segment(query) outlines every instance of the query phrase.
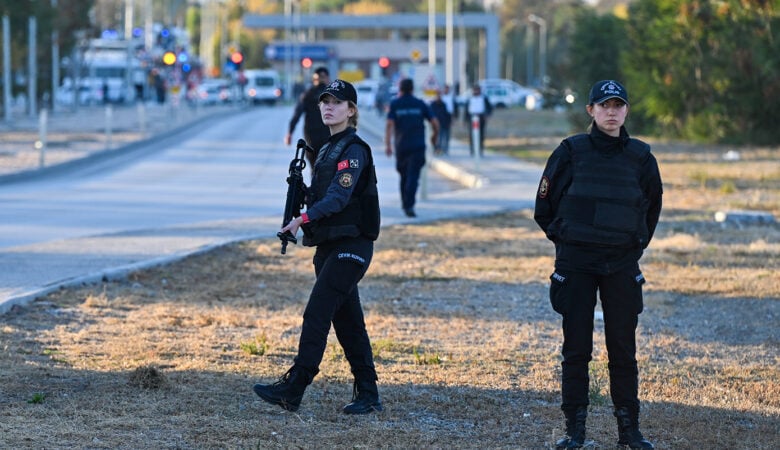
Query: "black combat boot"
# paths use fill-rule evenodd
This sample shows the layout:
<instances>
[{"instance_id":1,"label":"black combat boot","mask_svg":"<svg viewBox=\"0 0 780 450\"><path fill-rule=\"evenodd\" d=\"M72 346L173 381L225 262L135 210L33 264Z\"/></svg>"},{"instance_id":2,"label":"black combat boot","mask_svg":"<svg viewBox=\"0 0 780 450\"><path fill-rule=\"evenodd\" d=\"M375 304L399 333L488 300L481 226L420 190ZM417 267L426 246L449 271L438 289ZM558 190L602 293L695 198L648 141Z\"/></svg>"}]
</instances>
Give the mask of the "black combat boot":
<instances>
[{"instance_id":1,"label":"black combat boot","mask_svg":"<svg viewBox=\"0 0 780 450\"><path fill-rule=\"evenodd\" d=\"M312 381L313 377L306 370L299 366L295 365L284 374L277 382L268 385L256 384L253 387L254 392L266 402L280 406L284 409L290 411L297 411L299 407L306 388Z\"/></svg>"},{"instance_id":2,"label":"black combat boot","mask_svg":"<svg viewBox=\"0 0 780 450\"><path fill-rule=\"evenodd\" d=\"M363 379L354 381L353 388L353 395L351 403L344 406L343 411L346 414L367 414L373 411L383 411L383 407L379 396L376 381L371 379Z\"/></svg>"},{"instance_id":3,"label":"black combat boot","mask_svg":"<svg viewBox=\"0 0 780 450\"><path fill-rule=\"evenodd\" d=\"M627 446L631 449L655 449L652 443L644 439L639 429L638 410L635 411L627 407L622 407L614 409L614 415L617 420L619 435L618 446Z\"/></svg>"},{"instance_id":4,"label":"black combat boot","mask_svg":"<svg viewBox=\"0 0 780 450\"><path fill-rule=\"evenodd\" d=\"M587 407L582 406L577 408L564 410L566 425L566 432L567 436L559 440L556 444L556 449L571 449L582 448L584 444L586 429Z\"/></svg>"}]
</instances>

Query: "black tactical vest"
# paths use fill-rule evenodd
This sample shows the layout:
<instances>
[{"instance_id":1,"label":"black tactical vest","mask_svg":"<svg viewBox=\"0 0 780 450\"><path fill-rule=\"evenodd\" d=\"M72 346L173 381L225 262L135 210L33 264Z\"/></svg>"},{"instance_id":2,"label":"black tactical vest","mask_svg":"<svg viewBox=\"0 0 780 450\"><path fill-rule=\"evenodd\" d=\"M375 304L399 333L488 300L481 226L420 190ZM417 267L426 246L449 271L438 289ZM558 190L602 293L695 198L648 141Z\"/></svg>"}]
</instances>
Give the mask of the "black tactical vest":
<instances>
[{"instance_id":1,"label":"black tactical vest","mask_svg":"<svg viewBox=\"0 0 780 450\"><path fill-rule=\"evenodd\" d=\"M635 139L628 139L622 151L610 155L596 150L589 135L581 134L567 138L572 164L572 182L562 197L558 208L555 234L558 239L565 243L603 247L642 248L647 244L649 234L646 223L647 202L641 189L640 182L642 166L649 155L649 146L643 142Z\"/></svg>"},{"instance_id":2,"label":"black tactical vest","mask_svg":"<svg viewBox=\"0 0 780 450\"><path fill-rule=\"evenodd\" d=\"M342 160L342 154L352 144L360 144L366 149L367 166L361 173L349 202L343 210L330 216L303 225L304 236L302 244L306 246L315 246L325 242L347 237L363 236L375 241L379 234L380 224L380 215L376 174L370 146L366 143L352 129L335 144L329 142L320 151L315 164L316 175L309 190L307 199L309 207L326 195L327 190L336 174L338 161Z\"/></svg>"}]
</instances>

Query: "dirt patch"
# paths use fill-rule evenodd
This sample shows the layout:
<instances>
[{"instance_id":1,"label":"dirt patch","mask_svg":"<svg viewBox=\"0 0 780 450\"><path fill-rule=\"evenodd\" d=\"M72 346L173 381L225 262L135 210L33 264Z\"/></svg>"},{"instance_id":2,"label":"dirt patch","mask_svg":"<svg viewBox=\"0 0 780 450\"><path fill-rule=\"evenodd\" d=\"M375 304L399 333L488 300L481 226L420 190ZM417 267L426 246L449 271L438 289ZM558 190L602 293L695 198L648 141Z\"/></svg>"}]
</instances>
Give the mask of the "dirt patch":
<instances>
[{"instance_id":1,"label":"dirt patch","mask_svg":"<svg viewBox=\"0 0 780 450\"><path fill-rule=\"evenodd\" d=\"M262 403L251 390L253 382L272 382L287 370L296 351L302 311L313 281L312 250L293 245L283 257L276 239L238 243L164 267L138 272L125 281L62 290L4 315L0 339L0 426L4 447L23 448L552 448L564 429L559 408L560 324L547 299L547 280L553 266L553 248L532 220L532 211L524 210L489 216L383 228L370 271L360 287L386 411L365 417L345 417L339 409L351 399L352 377L335 336L331 336L319 374L296 414ZM666 183L664 212L655 239L641 263L648 281L638 334L642 431L658 448L773 449L780 429L780 266L780 226L730 227L713 222L712 210L751 199L757 207L778 214L775 158L745 171L749 156L733 163L735 184L757 193L737 195L689 176L691 158L672 145L657 151ZM594 448L613 447L617 429L611 412L602 322L596 320L587 434ZM695 168L712 175L722 160L696 162Z\"/></svg>"}]
</instances>

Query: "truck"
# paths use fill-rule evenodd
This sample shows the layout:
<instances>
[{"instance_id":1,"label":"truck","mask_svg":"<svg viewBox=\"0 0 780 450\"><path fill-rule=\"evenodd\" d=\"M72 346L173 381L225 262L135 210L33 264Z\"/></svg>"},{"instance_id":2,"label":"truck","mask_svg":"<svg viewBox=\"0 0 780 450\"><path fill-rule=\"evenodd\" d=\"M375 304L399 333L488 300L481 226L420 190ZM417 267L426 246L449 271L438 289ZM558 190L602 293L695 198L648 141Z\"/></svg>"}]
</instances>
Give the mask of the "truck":
<instances>
[{"instance_id":1,"label":"truck","mask_svg":"<svg viewBox=\"0 0 780 450\"><path fill-rule=\"evenodd\" d=\"M108 102L117 103L134 100L139 90L137 85L146 86L146 74L141 61L135 54L135 41L99 38L90 40L87 47L76 61L68 60L67 65L69 76L64 79L58 95L59 100L64 103L72 103L74 99L75 78L79 86L78 102L82 104L104 103Z\"/></svg>"}]
</instances>

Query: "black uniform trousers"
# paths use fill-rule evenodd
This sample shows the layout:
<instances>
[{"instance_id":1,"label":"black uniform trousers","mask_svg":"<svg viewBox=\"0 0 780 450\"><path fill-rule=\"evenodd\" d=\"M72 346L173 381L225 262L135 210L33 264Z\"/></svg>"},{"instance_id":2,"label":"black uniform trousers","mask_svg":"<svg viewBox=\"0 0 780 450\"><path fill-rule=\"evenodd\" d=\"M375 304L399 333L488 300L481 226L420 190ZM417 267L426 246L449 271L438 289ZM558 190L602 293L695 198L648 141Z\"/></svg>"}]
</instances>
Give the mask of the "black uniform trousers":
<instances>
[{"instance_id":1,"label":"black uniform trousers","mask_svg":"<svg viewBox=\"0 0 780 450\"><path fill-rule=\"evenodd\" d=\"M615 407L627 407L635 411L639 411L638 388L638 374L635 335L639 315L643 309L642 286L644 279L637 265L606 275L602 275L571 271L559 270L551 277L550 298L554 309L562 315L563 340L562 355L562 410L569 410L589 405L589 377L588 364L592 358L594 319L597 291L602 305L610 382L610 394Z\"/></svg>"},{"instance_id":2,"label":"black uniform trousers","mask_svg":"<svg viewBox=\"0 0 780 450\"><path fill-rule=\"evenodd\" d=\"M400 176L400 190L402 207L405 211L409 210L413 210L416 202L416 195L418 188L422 169L425 164L425 147L419 150L397 152L396 158L396 169Z\"/></svg>"},{"instance_id":3,"label":"black uniform trousers","mask_svg":"<svg viewBox=\"0 0 780 450\"><path fill-rule=\"evenodd\" d=\"M328 334L332 322L338 340L343 349L352 371L356 379L377 379L370 342L366 328L357 285L368 269L373 253L373 241L360 237L327 242L318 246L313 259L315 270L316 280L304 312L302 329L295 363L305 369L313 376L317 374L326 348Z\"/></svg>"}]
</instances>

